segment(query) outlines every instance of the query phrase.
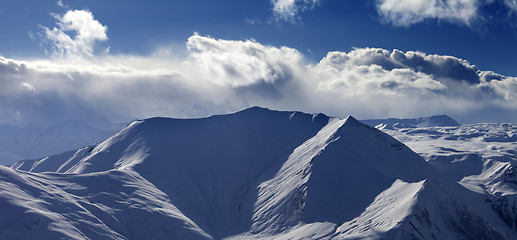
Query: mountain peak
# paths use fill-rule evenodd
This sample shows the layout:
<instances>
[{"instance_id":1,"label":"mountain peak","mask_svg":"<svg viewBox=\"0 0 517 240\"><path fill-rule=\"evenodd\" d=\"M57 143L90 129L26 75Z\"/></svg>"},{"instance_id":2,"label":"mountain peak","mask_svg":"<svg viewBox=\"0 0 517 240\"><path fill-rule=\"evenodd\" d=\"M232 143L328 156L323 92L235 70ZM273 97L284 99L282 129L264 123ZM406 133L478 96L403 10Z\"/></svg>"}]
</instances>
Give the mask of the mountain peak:
<instances>
[{"instance_id":1,"label":"mountain peak","mask_svg":"<svg viewBox=\"0 0 517 240\"><path fill-rule=\"evenodd\" d=\"M343 125L344 126L353 126L364 125L363 123L359 121L355 118L353 116L349 116L344 119L344 121L345 121Z\"/></svg>"},{"instance_id":2,"label":"mountain peak","mask_svg":"<svg viewBox=\"0 0 517 240\"><path fill-rule=\"evenodd\" d=\"M235 113L235 114L244 113L256 113L270 111L275 111L264 107L257 106L254 106L240 110L236 112Z\"/></svg>"},{"instance_id":3,"label":"mountain peak","mask_svg":"<svg viewBox=\"0 0 517 240\"><path fill-rule=\"evenodd\" d=\"M419 127L423 127L442 126L459 126L460 124L455 120L447 115L438 115L429 117L423 118L421 118L419 125Z\"/></svg>"}]
</instances>

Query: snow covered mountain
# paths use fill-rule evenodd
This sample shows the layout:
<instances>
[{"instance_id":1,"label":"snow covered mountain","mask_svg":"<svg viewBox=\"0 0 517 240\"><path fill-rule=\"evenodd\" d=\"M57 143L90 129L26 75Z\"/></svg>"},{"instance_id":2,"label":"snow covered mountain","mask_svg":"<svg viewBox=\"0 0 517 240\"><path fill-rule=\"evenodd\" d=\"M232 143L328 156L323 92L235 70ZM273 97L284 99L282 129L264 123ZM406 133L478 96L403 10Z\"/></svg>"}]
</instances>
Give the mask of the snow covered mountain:
<instances>
[{"instance_id":1,"label":"snow covered mountain","mask_svg":"<svg viewBox=\"0 0 517 240\"><path fill-rule=\"evenodd\" d=\"M114 133L112 132L102 131L87 124L79 121L65 121L46 128L31 125L24 127L15 127L7 125L0 126L0 164L9 165L17 161L24 159L34 159L76 149L84 146L103 141Z\"/></svg>"},{"instance_id":2,"label":"snow covered mountain","mask_svg":"<svg viewBox=\"0 0 517 240\"><path fill-rule=\"evenodd\" d=\"M426 117L422 118L404 119L393 118L383 119L377 119L361 120L361 122L370 126L379 128L380 129L409 128L424 127L455 126L459 126L460 124L450 117L446 115L438 115L436 116Z\"/></svg>"},{"instance_id":3,"label":"snow covered mountain","mask_svg":"<svg viewBox=\"0 0 517 240\"><path fill-rule=\"evenodd\" d=\"M155 118L134 122L102 143L35 161L18 162L10 168L0 166L0 236L8 239L243 239L517 239L517 232L487 199L486 195L450 177L400 142L381 131L363 124L352 117L341 119L328 117L322 114L313 115L296 112L281 112L255 107L237 113L200 119L179 119Z\"/></svg>"},{"instance_id":4,"label":"snow covered mountain","mask_svg":"<svg viewBox=\"0 0 517 240\"><path fill-rule=\"evenodd\" d=\"M467 124L455 127L433 127L413 129L387 129L383 130L405 143L422 156L437 169L446 175L472 191L482 194L485 200L507 225L516 230L517 226L517 123L484 123L482 124Z\"/></svg>"}]
</instances>

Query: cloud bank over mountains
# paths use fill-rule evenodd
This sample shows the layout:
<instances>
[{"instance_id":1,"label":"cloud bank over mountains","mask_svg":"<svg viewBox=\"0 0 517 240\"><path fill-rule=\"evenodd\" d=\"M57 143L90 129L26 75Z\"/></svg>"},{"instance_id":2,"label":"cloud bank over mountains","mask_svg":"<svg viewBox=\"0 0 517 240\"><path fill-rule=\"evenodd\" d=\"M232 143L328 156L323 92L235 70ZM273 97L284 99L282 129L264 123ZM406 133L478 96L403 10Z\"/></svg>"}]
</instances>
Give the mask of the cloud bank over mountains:
<instances>
[{"instance_id":1,"label":"cloud bank over mountains","mask_svg":"<svg viewBox=\"0 0 517 240\"><path fill-rule=\"evenodd\" d=\"M159 116L182 117L199 117L236 111L254 105L284 110L299 110L307 112L320 112L339 117L353 115L359 118L414 117L438 114L448 114L463 122L488 121L513 121L517 115L517 78L505 76L489 71L483 71L467 61L456 57L376 48L358 48L348 52L330 52L319 63L312 62L296 49L264 45L254 40L238 41L217 39L195 33L187 39L185 48L186 54L172 55L158 53L147 56L96 54L93 50L97 41L106 38L106 27L94 19L92 14L85 10L75 10L57 18L59 28L48 30L57 34L47 34L48 39L68 39L54 42L57 53L46 59L17 60L0 57L0 124L24 125L31 123L46 125L69 119L82 120L99 127L111 122L126 122L136 118ZM75 37L68 35L71 29L77 31Z\"/></svg>"}]
</instances>

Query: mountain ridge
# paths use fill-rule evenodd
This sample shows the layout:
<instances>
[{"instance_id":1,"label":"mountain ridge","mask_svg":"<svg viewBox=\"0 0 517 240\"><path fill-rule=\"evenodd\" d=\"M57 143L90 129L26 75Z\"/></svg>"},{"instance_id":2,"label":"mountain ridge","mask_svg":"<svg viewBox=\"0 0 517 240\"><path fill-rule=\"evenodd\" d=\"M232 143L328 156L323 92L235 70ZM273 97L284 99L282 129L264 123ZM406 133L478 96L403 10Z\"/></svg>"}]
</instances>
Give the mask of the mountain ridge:
<instances>
[{"instance_id":1,"label":"mountain ridge","mask_svg":"<svg viewBox=\"0 0 517 240\"><path fill-rule=\"evenodd\" d=\"M361 120L361 122L372 127L376 127L380 129L412 128L425 127L437 127L458 126L460 125L457 121L448 116L444 114L445 115L437 115L428 117L416 118L398 118L376 119L369 119Z\"/></svg>"}]
</instances>

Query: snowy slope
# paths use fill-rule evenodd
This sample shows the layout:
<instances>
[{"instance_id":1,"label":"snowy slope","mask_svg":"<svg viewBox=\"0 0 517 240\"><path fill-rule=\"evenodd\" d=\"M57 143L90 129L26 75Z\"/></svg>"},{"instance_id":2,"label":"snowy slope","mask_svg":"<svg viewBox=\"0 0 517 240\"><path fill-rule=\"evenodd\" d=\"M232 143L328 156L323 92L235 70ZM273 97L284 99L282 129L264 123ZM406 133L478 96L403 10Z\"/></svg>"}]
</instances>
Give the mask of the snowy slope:
<instances>
[{"instance_id":1,"label":"snowy slope","mask_svg":"<svg viewBox=\"0 0 517 240\"><path fill-rule=\"evenodd\" d=\"M24 161L12 165L12 169L0 168L0 212L7 212L6 217L0 217L0 235L23 239L32 236L42 236L46 238L135 239L350 239L433 239L470 239L474 236L489 237L485 239L516 239L517 232L507 225L482 194L457 183L456 179L445 175L399 141L376 129L363 124L352 117L344 119L330 118L321 114L313 115L296 112L281 112L255 107L237 113L200 119L180 119L154 118L135 122L100 144L34 161Z\"/></svg>"},{"instance_id":2,"label":"snowy slope","mask_svg":"<svg viewBox=\"0 0 517 240\"><path fill-rule=\"evenodd\" d=\"M164 193L155 188L144 179L133 172L115 171L101 172L87 175L35 174L14 171L0 165L0 209L2 213L0 220L0 236L4 239L210 239L210 237L172 205Z\"/></svg>"},{"instance_id":3,"label":"snowy slope","mask_svg":"<svg viewBox=\"0 0 517 240\"><path fill-rule=\"evenodd\" d=\"M31 125L22 128L5 125L0 127L0 164L9 165L17 161L24 159L35 159L46 156L57 154L93 144L104 140L113 134L113 132L108 132L97 129L85 123L78 121L66 121L44 128Z\"/></svg>"},{"instance_id":4,"label":"snowy slope","mask_svg":"<svg viewBox=\"0 0 517 240\"><path fill-rule=\"evenodd\" d=\"M454 127L434 127L411 129L398 129L392 130L384 129L384 131L394 136L409 146L421 155L432 165L451 178L469 189L482 195L484 199L506 224L510 228L517 230L517 168L516 164L517 158L517 124L505 123L497 124L491 123L471 124Z\"/></svg>"}]
</instances>

